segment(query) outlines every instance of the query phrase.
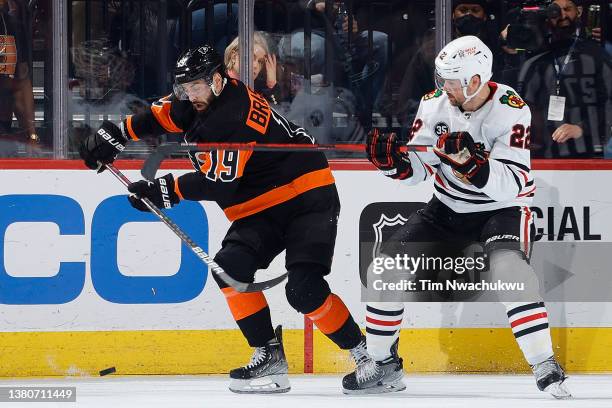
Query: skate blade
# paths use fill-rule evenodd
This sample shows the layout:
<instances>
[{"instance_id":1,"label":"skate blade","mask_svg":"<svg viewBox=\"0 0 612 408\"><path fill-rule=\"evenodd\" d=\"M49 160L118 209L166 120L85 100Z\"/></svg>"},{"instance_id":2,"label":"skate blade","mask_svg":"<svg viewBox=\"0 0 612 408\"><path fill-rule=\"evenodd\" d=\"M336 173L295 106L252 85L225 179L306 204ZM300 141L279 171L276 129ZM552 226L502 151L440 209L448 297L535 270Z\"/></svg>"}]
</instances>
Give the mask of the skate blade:
<instances>
[{"instance_id":1,"label":"skate blade","mask_svg":"<svg viewBox=\"0 0 612 408\"><path fill-rule=\"evenodd\" d=\"M284 393L289 392L291 388L287 374L278 374L276 375L271 375L249 380L237 379L232 379L229 388L231 392L242 394L263 394Z\"/></svg>"},{"instance_id":2,"label":"skate blade","mask_svg":"<svg viewBox=\"0 0 612 408\"><path fill-rule=\"evenodd\" d=\"M356 395L379 394L395 392L399 392L405 390L406 386L402 380L399 379L393 382L364 389L352 390L347 389L343 387L343 393L349 395Z\"/></svg>"},{"instance_id":3,"label":"skate blade","mask_svg":"<svg viewBox=\"0 0 612 408\"><path fill-rule=\"evenodd\" d=\"M561 382L557 383L554 383L545 388L544 391L550 393L554 398L559 399L569 399L573 398L571 394L565 385Z\"/></svg>"}]
</instances>

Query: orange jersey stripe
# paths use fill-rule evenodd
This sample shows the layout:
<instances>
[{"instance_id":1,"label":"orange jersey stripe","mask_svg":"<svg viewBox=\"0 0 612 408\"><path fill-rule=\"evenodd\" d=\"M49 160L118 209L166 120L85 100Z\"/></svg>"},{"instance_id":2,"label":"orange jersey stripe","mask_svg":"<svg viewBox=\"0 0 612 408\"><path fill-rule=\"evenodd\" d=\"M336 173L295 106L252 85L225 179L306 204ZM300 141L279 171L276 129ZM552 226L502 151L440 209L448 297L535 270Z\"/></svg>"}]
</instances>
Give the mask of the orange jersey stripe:
<instances>
[{"instance_id":1,"label":"orange jersey stripe","mask_svg":"<svg viewBox=\"0 0 612 408\"><path fill-rule=\"evenodd\" d=\"M323 304L313 312L306 314L314 323L324 334L330 334L335 332L340 329L347 320L350 314L347 308L341 299L336 295L332 293L327 298Z\"/></svg>"},{"instance_id":2,"label":"orange jersey stripe","mask_svg":"<svg viewBox=\"0 0 612 408\"><path fill-rule=\"evenodd\" d=\"M299 177L287 184L271 190L245 202L228 207L223 210L230 221L234 221L259 212L266 209L287 201L299 195L315 188L333 184L335 181L333 176L329 167L323 169L310 172Z\"/></svg>"},{"instance_id":3,"label":"orange jersey stripe","mask_svg":"<svg viewBox=\"0 0 612 408\"><path fill-rule=\"evenodd\" d=\"M178 177L174 179L175 183L174 188L175 193L176 193L180 200L184 200L184 196L183 195L179 188L179 181Z\"/></svg>"},{"instance_id":4,"label":"orange jersey stripe","mask_svg":"<svg viewBox=\"0 0 612 408\"><path fill-rule=\"evenodd\" d=\"M138 141L139 139L135 133L132 126L132 119L133 115L129 115L126 120L126 125L128 133L128 134L134 141Z\"/></svg>"},{"instance_id":5,"label":"orange jersey stripe","mask_svg":"<svg viewBox=\"0 0 612 408\"><path fill-rule=\"evenodd\" d=\"M263 292L242 293L238 292L230 287L221 289L225 297L231 312L236 321L243 319L259 311L268 306L266 299Z\"/></svg>"},{"instance_id":6,"label":"orange jersey stripe","mask_svg":"<svg viewBox=\"0 0 612 408\"><path fill-rule=\"evenodd\" d=\"M151 110L154 116L160 125L167 131L173 133L178 133L184 131L176 125L172 120L170 115L171 103L169 100L161 100L151 105Z\"/></svg>"},{"instance_id":7,"label":"orange jersey stripe","mask_svg":"<svg viewBox=\"0 0 612 408\"><path fill-rule=\"evenodd\" d=\"M244 170L248 161L253 153L253 151L249 151L242 150L238 151L239 154L238 169L236 178L239 178L243 176ZM249 145L253 144L254 146L255 142L251 142L253 143L248 143Z\"/></svg>"}]
</instances>

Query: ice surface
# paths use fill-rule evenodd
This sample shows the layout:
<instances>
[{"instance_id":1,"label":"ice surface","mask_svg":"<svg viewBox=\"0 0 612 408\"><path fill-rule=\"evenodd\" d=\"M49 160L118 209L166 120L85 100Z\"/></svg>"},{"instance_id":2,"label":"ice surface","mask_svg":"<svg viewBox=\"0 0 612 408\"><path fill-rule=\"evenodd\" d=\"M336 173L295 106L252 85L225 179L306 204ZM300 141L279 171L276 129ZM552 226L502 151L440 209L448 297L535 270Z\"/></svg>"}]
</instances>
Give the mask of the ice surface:
<instances>
[{"instance_id":1,"label":"ice surface","mask_svg":"<svg viewBox=\"0 0 612 408\"><path fill-rule=\"evenodd\" d=\"M111 377L89 378L0 380L0 386L75 386L77 390L77 403L0 403L0 408L9 407L24 408L28 407L45 408L51 407L68 408L72 407L103 408L135 407L220 408L310 408L321 407L344 408L368 408L391 407L414 408L426 407L447 408L459 407L514 408L546 407L581 408L612 407L612 375L571 375L567 383L574 397L572 401L557 401L547 394L537 390L533 377L525 375L410 375L405 378L407 390L403 392L369 396L343 396L340 385L341 376L305 375L291 376L292 389L288 394L266 395L240 395L231 393L227 388L228 380L227 376L200 376L178 377L163 376L133 377Z\"/></svg>"}]
</instances>

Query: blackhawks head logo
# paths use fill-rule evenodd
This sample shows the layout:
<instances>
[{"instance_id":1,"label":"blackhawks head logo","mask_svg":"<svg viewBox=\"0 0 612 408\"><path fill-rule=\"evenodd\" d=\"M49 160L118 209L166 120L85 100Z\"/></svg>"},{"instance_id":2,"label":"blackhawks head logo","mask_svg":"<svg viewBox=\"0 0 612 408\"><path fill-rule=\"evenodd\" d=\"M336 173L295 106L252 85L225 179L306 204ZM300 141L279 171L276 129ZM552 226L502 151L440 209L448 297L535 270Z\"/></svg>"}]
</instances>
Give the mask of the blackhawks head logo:
<instances>
[{"instance_id":1,"label":"blackhawks head logo","mask_svg":"<svg viewBox=\"0 0 612 408\"><path fill-rule=\"evenodd\" d=\"M514 108L522 109L526 104L517 94L512 91L508 90L510 91L506 91L506 94L500 97L500 102Z\"/></svg>"},{"instance_id":2,"label":"blackhawks head logo","mask_svg":"<svg viewBox=\"0 0 612 408\"><path fill-rule=\"evenodd\" d=\"M434 90L424 95L422 99L424 101L441 96L443 92L439 89Z\"/></svg>"}]
</instances>

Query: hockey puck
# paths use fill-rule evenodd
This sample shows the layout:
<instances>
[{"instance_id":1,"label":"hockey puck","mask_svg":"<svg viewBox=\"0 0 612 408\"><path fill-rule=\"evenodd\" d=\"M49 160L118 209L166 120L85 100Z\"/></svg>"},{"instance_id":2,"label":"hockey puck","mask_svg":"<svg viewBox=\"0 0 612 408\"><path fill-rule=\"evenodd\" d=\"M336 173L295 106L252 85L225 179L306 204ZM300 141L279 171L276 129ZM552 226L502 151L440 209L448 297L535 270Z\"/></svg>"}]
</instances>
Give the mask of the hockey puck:
<instances>
[{"instance_id":1,"label":"hockey puck","mask_svg":"<svg viewBox=\"0 0 612 408\"><path fill-rule=\"evenodd\" d=\"M105 376L109 374L115 373L116 372L116 368L113 366L99 371L99 375L101 376Z\"/></svg>"}]
</instances>

